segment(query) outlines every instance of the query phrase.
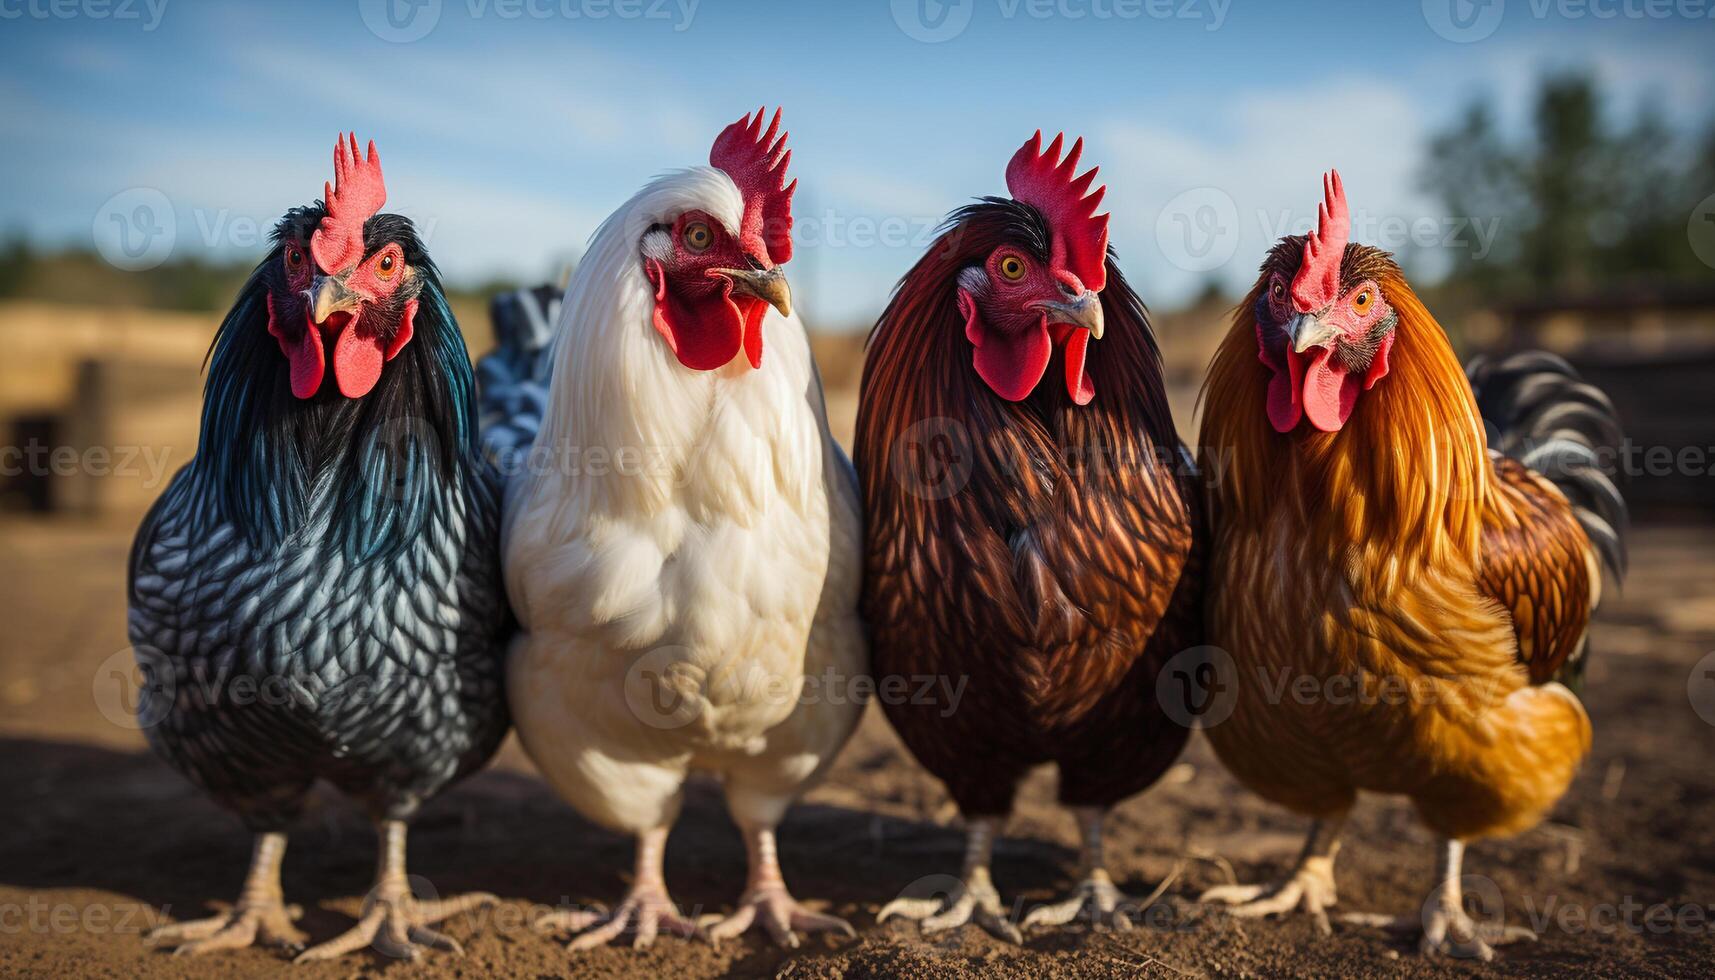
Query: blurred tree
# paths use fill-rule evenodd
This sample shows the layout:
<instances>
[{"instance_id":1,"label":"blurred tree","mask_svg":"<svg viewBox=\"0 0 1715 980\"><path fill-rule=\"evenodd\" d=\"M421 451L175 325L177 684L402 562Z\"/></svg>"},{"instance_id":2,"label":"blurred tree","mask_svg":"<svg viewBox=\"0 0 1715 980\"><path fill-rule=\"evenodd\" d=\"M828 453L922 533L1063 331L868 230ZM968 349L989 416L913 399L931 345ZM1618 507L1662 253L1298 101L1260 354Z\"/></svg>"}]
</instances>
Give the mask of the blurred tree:
<instances>
[{"instance_id":1,"label":"blurred tree","mask_svg":"<svg viewBox=\"0 0 1715 980\"><path fill-rule=\"evenodd\" d=\"M1573 72L1544 76L1537 91L1527 137L1510 141L1503 135L1488 101L1474 101L1455 122L1432 138L1422 179L1426 188L1438 196L1450 215L1500 223L1496 245L1487 255L1456 253L1453 274L1465 285L1486 293L1588 289L1624 282L1682 281L1709 276L1710 270L1691 251L1685 224L1699 201L1715 190L1715 123L1698 145L1687 145L1653 104L1646 104L1627 125L1611 122L1596 83L1588 74Z\"/></svg>"},{"instance_id":2,"label":"blurred tree","mask_svg":"<svg viewBox=\"0 0 1715 980\"><path fill-rule=\"evenodd\" d=\"M28 281L33 266L34 256L26 240L20 234L8 238L5 244L0 247L0 298L9 298L18 294L24 283Z\"/></svg>"}]
</instances>

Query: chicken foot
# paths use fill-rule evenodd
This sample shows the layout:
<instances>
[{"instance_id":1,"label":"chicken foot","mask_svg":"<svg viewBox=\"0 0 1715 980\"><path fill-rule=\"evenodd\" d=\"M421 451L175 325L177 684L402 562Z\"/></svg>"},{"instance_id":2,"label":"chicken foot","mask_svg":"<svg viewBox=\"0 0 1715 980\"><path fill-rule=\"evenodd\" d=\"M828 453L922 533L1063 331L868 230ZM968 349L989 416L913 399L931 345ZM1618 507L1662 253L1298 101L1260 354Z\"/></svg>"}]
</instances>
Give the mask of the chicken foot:
<instances>
[{"instance_id":1,"label":"chicken foot","mask_svg":"<svg viewBox=\"0 0 1715 980\"><path fill-rule=\"evenodd\" d=\"M999 822L997 818L985 817L971 820L967 829L967 847L960 885L944 903L934 898L896 898L877 914L878 925L894 915L918 921L923 934L939 932L974 922L995 937L1017 944L1022 944L1022 934L1009 918L991 878L989 867L991 861L993 840Z\"/></svg>"},{"instance_id":2,"label":"chicken foot","mask_svg":"<svg viewBox=\"0 0 1715 980\"><path fill-rule=\"evenodd\" d=\"M741 829L746 842L750 870L746 890L734 914L724 918L717 915L706 917L707 935L713 943L738 936L759 924L765 929L774 942L783 947L796 948L800 945L795 929L806 932L829 931L855 937L855 929L844 919L807 910L787 891L779 865L773 828L761 825L742 825Z\"/></svg>"},{"instance_id":3,"label":"chicken foot","mask_svg":"<svg viewBox=\"0 0 1715 980\"><path fill-rule=\"evenodd\" d=\"M1315 821L1292 873L1282 880L1267 884L1217 886L1204 892L1198 899L1200 903L1230 905L1229 914L1241 918L1265 917L1301 910L1309 914L1320 932L1326 936L1333 932L1326 911L1338 902L1334 876L1334 861L1340 847L1340 836L1346 820L1346 813L1335 816Z\"/></svg>"},{"instance_id":4,"label":"chicken foot","mask_svg":"<svg viewBox=\"0 0 1715 980\"><path fill-rule=\"evenodd\" d=\"M692 938L700 934L699 925L681 915L669 895L664 882L664 851L669 829L661 826L638 835L633 883L625 899L613 911L573 910L550 913L534 922L536 932L567 931L580 933L567 944L568 951L578 952L606 944L630 928L634 933L632 947L638 949L649 948L662 930L682 938Z\"/></svg>"},{"instance_id":5,"label":"chicken foot","mask_svg":"<svg viewBox=\"0 0 1715 980\"><path fill-rule=\"evenodd\" d=\"M1081 862L1083 878L1071 896L1060 902L1039 906L1026 915L1022 926L1027 929L1037 925L1058 927L1086 914L1095 928L1128 931L1133 928L1131 913L1141 911L1139 901L1119 890L1112 881L1105 867L1102 833L1106 809L1094 807L1075 808L1083 844Z\"/></svg>"},{"instance_id":6,"label":"chicken foot","mask_svg":"<svg viewBox=\"0 0 1715 980\"><path fill-rule=\"evenodd\" d=\"M292 924L303 915L300 906L285 906L280 881L280 870L287 842L284 833L262 833L255 836L250 867L237 902L229 911L212 917L157 927L146 936L146 943L173 946L175 955L193 956L215 951L244 948L259 943L295 950L301 950L308 937Z\"/></svg>"},{"instance_id":7,"label":"chicken foot","mask_svg":"<svg viewBox=\"0 0 1715 980\"><path fill-rule=\"evenodd\" d=\"M462 955L462 946L454 939L428 927L472 909L498 903L498 897L487 893L476 893L440 900L418 900L411 892L405 871L406 824L398 820L385 820L378 827L380 842L376 881L357 924L342 935L303 952L293 962L300 963L334 959L373 944L378 951L395 958L416 959L426 947Z\"/></svg>"},{"instance_id":8,"label":"chicken foot","mask_svg":"<svg viewBox=\"0 0 1715 980\"><path fill-rule=\"evenodd\" d=\"M1464 843L1454 839L1443 839L1437 852L1436 886L1420 915L1394 917L1382 915L1353 913L1340 916L1341 923L1371 927L1379 927L1398 934L1420 936L1419 950L1425 956L1443 955L1491 961L1495 956L1493 946L1538 939L1536 934L1527 928L1495 923L1476 923L1464 907L1461 871Z\"/></svg>"}]
</instances>

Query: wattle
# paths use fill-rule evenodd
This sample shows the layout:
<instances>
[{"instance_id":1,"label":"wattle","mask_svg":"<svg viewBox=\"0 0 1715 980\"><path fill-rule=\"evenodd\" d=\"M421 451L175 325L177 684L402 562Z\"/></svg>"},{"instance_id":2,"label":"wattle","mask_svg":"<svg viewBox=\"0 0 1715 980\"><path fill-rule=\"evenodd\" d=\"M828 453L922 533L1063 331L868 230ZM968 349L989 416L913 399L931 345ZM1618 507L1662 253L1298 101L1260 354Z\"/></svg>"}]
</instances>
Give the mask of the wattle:
<instances>
[{"instance_id":1,"label":"wattle","mask_svg":"<svg viewBox=\"0 0 1715 980\"><path fill-rule=\"evenodd\" d=\"M645 271L656 292L651 322L684 367L699 371L717 369L729 363L742 348L753 367L760 367L762 348L761 322L766 313L766 303L758 301L742 309L732 297L730 281L723 281L719 291L689 300L670 288L663 265L655 259L645 259Z\"/></svg>"},{"instance_id":2,"label":"wattle","mask_svg":"<svg viewBox=\"0 0 1715 980\"><path fill-rule=\"evenodd\" d=\"M320 332L305 317L305 327L296 339L287 338L276 317L274 297L270 292L266 299L269 317L268 330L276 339L282 352L288 361L290 386L295 397L305 399L314 395L321 386L325 371L325 360Z\"/></svg>"},{"instance_id":3,"label":"wattle","mask_svg":"<svg viewBox=\"0 0 1715 980\"><path fill-rule=\"evenodd\" d=\"M1032 393L1047 371L1056 343L1064 353L1064 378L1069 397L1078 405L1088 404L1094 398L1094 388L1087 371L1088 330L1065 324L1048 324L1045 317L1036 327L1012 334L989 330L982 320L973 297L962 288L959 292L959 307L966 320L966 336L973 346L973 367L996 394L1008 401L1022 401Z\"/></svg>"},{"instance_id":4,"label":"wattle","mask_svg":"<svg viewBox=\"0 0 1715 980\"><path fill-rule=\"evenodd\" d=\"M371 391L379 380L385 362L393 359L414 335L414 316L418 308L418 300L412 299L405 304L397 331L391 341L385 345L379 336L362 337L358 333L359 316L349 315L340 323L332 358L335 382L342 395L352 398L362 397ZM307 399L315 395L322 386L326 371L323 331L305 313L304 328L296 339L288 338L277 321L273 296L269 293L267 300L269 318L268 329L288 361L291 390L296 398Z\"/></svg>"},{"instance_id":5,"label":"wattle","mask_svg":"<svg viewBox=\"0 0 1715 980\"><path fill-rule=\"evenodd\" d=\"M1338 432L1350 417L1363 385L1336 360L1332 349L1317 349L1305 355L1289 349L1284 352L1285 372L1280 371L1266 355L1263 359L1275 373L1269 384L1267 408L1270 421L1277 431L1284 433L1292 431L1302 418L1307 418L1314 427L1325 432Z\"/></svg>"}]
</instances>

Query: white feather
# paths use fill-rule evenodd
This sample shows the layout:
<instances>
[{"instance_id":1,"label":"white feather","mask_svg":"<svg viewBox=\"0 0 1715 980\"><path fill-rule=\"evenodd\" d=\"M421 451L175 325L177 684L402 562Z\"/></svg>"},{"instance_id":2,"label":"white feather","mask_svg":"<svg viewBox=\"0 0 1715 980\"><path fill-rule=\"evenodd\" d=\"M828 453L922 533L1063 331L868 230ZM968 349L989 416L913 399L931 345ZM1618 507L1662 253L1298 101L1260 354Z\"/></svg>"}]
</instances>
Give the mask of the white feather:
<instances>
[{"instance_id":1,"label":"white feather","mask_svg":"<svg viewBox=\"0 0 1715 980\"><path fill-rule=\"evenodd\" d=\"M867 650L857 613L861 534L855 480L846 458L828 434L821 388L800 321L767 312L761 368L752 369L742 353L722 369L700 372L681 366L651 322L654 298L640 258L650 229L696 207L735 231L743 208L738 189L719 169L696 168L657 178L599 227L558 312L548 408L529 465L508 488L504 548L507 584L523 628L510 654L508 685L520 739L550 782L589 818L631 832L665 825L676 815L683 779L695 768L721 773L736 817L773 823L830 761L852 732L863 706L845 697L800 698L806 675L832 671L849 680L867 672ZM669 702L684 708L669 714L654 709Z\"/></svg>"}]
</instances>

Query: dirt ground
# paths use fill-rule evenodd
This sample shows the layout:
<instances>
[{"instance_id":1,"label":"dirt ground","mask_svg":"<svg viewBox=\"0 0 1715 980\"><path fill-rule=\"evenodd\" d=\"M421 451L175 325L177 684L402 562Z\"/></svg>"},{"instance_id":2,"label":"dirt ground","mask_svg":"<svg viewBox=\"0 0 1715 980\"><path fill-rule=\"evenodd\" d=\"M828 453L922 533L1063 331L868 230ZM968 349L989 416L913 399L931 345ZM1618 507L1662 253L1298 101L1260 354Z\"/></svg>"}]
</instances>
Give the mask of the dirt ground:
<instances>
[{"instance_id":1,"label":"dirt ground","mask_svg":"<svg viewBox=\"0 0 1715 980\"><path fill-rule=\"evenodd\" d=\"M294 972L300 976L783 976L1197 976L1680 975L1707 974L1715 963L1715 826L1715 660L1692 669L1715 648L1715 530L1647 527L1636 534L1632 580L1603 613L1586 697L1598 731L1593 757L1550 823L1519 838L1474 846L1466 871L1492 881L1509 923L1537 928L1540 942L1506 948L1494 965L1428 960L1383 932L1343 927L1321 939L1304 920L1240 923L1192 903L1201 889L1228 879L1218 854L1246 881L1279 872L1296 852L1304 825L1239 789L1199 740L1167 781L1118 809L1111 823L1110 856L1120 886L1139 896L1172 879L1137 931L1094 934L1081 926L1030 935L1022 949L1003 945L971 926L926 942L911 923L874 924L875 911L914 880L956 870L962 843L944 792L906 754L873 710L830 778L791 814L781 833L786 876L798 895L854 922L858 939L815 937L790 953L752 936L720 947L663 939L647 952L616 945L577 956L527 927L535 908L614 901L628 881L630 842L583 822L542 785L514 744L493 766L430 805L412 831L411 870L440 894L489 889L508 899L504 907L448 924L467 955L430 954L420 964L393 963L369 952ZM16 521L0 524L0 559L9 571L0 602L0 976L254 976L283 970L279 954L259 948L202 960L175 959L144 946L138 933L160 918L187 918L235 895L249 847L237 824L151 755L107 693L123 640L123 566L131 528ZM369 828L330 793L319 798L292 840L283 884L313 939L327 939L350 925L368 886L374 853ZM1431 842L1401 802L1372 798L1361 805L1337 870L1343 909L1417 913L1431 880ZM696 786L670 843L666 873L677 901L693 911L729 910L744 883L743 849L713 785ZM1070 818L1053 806L1051 774L1031 779L995 862L1001 892L1025 909L1070 887L1076 835Z\"/></svg>"}]
</instances>

